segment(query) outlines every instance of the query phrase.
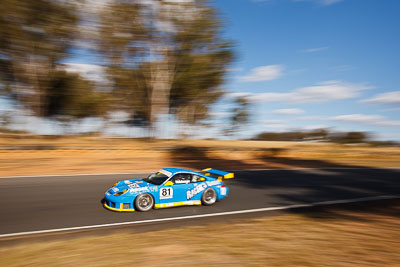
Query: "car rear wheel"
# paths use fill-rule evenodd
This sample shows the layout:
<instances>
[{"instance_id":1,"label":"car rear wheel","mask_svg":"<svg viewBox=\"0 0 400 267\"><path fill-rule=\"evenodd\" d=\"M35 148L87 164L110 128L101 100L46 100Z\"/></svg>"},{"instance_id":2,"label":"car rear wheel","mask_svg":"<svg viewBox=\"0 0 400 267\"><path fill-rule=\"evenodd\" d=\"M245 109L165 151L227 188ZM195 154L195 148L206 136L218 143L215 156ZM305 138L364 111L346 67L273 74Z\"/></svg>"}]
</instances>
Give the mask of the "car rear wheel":
<instances>
[{"instance_id":1,"label":"car rear wheel","mask_svg":"<svg viewBox=\"0 0 400 267\"><path fill-rule=\"evenodd\" d=\"M207 188L203 193L201 200L203 205L207 205L207 206L211 205L215 203L217 199L217 195L214 189L210 188Z\"/></svg>"},{"instance_id":2,"label":"car rear wheel","mask_svg":"<svg viewBox=\"0 0 400 267\"><path fill-rule=\"evenodd\" d=\"M135 206L136 210L141 211L146 211L151 210L154 204L154 200L151 194L145 193L137 196L135 200Z\"/></svg>"}]
</instances>

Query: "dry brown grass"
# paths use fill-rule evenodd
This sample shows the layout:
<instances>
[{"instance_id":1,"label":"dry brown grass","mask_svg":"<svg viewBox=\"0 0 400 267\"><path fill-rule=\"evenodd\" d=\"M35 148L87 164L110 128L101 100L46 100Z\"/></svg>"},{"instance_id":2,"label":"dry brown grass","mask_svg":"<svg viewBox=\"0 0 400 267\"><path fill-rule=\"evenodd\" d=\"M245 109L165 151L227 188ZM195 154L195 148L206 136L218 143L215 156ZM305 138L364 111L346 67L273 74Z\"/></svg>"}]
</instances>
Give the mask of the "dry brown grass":
<instances>
[{"instance_id":1,"label":"dry brown grass","mask_svg":"<svg viewBox=\"0 0 400 267\"><path fill-rule=\"evenodd\" d=\"M400 266L400 203L398 202L365 211L359 211L338 209L280 216L240 221L229 224L220 223L211 225L197 226L138 234L125 232L103 236L94 236L80 237L66 241L52 241L21 244L0 248L0 266L125 266L270 266Z\"/></svg>"},{"instance_id":2,"label":"dry brown grass","mask_svg":"<svg viewBox=\"0 0 400 267\"><path fill-rule=\"evenodd\" d=\"M324 143L269 142L259 141L182 140L144 140L117 138L83 137L66 137L54 138L35 136L14 135L16 136L0 136L0 176L26 175L63 174L92 173L114 173L148 171L167 166L187 167L198 169L209 167L228 169L300 168L305 167L400 167L400 147L373 147L366 145L354 146Z\"/></svg>"}]
</instances>

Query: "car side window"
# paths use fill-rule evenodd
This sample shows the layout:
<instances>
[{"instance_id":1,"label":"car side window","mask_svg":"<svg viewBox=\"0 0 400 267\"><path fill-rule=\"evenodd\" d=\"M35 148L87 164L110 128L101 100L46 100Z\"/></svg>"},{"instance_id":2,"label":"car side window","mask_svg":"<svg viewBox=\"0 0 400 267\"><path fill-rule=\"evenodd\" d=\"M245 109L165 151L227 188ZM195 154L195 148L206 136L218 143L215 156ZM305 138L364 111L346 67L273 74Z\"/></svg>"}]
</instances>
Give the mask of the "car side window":
<instances>
[{"instance_id":1,"label":"car side window","mask_svg":"<svg viewBox=\"0 0 400 267\"><path fill-rule=\"evenodd\" d=\"M196 183L202 181L199 179L204 178L198 175L194 174L193 174L192 177L191 183L192 181L192 183Z\"/></svg>"},{"instance_id":2,"label":"car side window","mask_svg":"<svg viewBox=\"0 0 400 267\"><path fill-rule=\"evenodd\" d=\"M185 184L190 183L191 179L192 181L192 176L191 174L181 173L180 174L176 174L171 180L174 184Z\"/></svg>"}]
</instances>

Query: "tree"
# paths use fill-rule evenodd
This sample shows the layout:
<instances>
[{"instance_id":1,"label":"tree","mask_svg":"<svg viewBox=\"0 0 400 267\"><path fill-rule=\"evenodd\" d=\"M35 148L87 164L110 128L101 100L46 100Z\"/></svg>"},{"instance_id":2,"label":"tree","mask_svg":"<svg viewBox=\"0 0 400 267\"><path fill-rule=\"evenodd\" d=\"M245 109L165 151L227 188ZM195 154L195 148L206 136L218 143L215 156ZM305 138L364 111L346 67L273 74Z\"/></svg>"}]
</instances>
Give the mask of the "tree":
<instances>
[{"instance_id":1,"label":"tree","mask_svg":"<svg viewBox=\"0 0 400 267\"><path fill-rule=\"evenodd\" d=\"M49 117L66 116L71 118L80 119L92 116L104 116L108 109L107 93L96 91L94 85L90 82L82 78L77 73L70 73L63 71L55 71L50 73L49 84L47 87L46 95L47 97L46 101L45 116Z\"/></svg>"},{"instance_id":2,"label":"tree","mask_svg":"<svg viewBox=\"0 0 400 267\"><path fill-rule=\"evenodd\" d=\"M333 142L342 143L350 143L348 144L355 143L364 143L368 141L369 140L369 136L368 133L362 132L343 132L345 133L340 133L332 134L330 137L330 138Z\"/></svg>"},{"instance_id":3,"label":"tree","mask_svg":"<svg viewBox=\"0 0 400 267\"><path fill-rule=\"evenodd\" d=\"M31 1L9 0L3 0L0 4L0 69L1 73L0 77L8 95L14 98L38 116L45 116L48 98L46 94L48 87L51 82L49 78L60 60L66 56L66 53L72 42L76 30L77 18L75 14L73 6L66 4L62 1L40 0Z\"/></svg>"},{"instance_id":4,"label":"tree","mask_svg":"<svg viewBox=\"0 0 400 267\"><path fill-rule=\"evenodd\" d=\"M227 130L227 135L232 135L238 132L241 126L246 124L249 120L249 104L248 100L244 97L239 97L235 99L235 105L233 109L231 111L230 126Z\"/></svg>"},{"instance_id":5,"label":"tree","mask_svg":"<svg viewBox=\"0 0 400 267\"><path fill-rule=\"evenodd\" d=\"M132 116L139 116L148 121L150 126L154 126L160 114L175 114L178 119L186 123L193 124L207 117L209 105L216 101L221 94L219 87L223 80L227 65L233 59L231 45L220 37L221 24L213 8L204 0L197 0L181 2L173 1L144 1L117 1L106 9L101 16L100 51L106 55L108 60L110 78L114 83L115 94L121 98L121 108L130 109Z\"/></svg>"},{"instance_id":6,"label":"tree","mask_svg":"<svg viewBox=\"0 0 400 267\"><path fill-rule=\"evenodd\" d=\"M44 110L44 116L62 122L63 125L67 127L66 130L70 127L71 122L88 117L105 117L110 107L109 95L107 92L103 92L96 90L95 85L89 81L84 79L76 73L70 73L58 70L50 73L49 82L45 92L46 98Z\"/></svg>"}]
</instances>

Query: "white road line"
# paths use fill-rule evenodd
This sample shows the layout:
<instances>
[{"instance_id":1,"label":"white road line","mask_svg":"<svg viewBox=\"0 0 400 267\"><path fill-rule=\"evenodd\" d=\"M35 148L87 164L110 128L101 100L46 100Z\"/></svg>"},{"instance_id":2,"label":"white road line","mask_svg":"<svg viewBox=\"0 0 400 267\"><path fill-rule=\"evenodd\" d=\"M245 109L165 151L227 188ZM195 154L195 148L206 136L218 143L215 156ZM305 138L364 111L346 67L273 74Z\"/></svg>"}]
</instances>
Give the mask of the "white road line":
<instances>
[{"instance_id":1,"label":"white road line","mask_svg":"<svg viewBox=\"0 0 400 267\"><path fill-rule=\"evenodd\" d=\"M261 208L244 210L232 211L215 213L176 217L165 218L146 220L125 222L105 224L83 226L64 228L53 229L33 231L12 233L6 234L1 234L0 238L13 237L27 235L42 234L69 231L91 229L107 227L129 225L138 225L142 224L159 222L176 221L180 220L201 218L241 214L270 211L292 209L318 206L338 204L352 203L369 201L376 200L395 199L400 198L400 195L384 195L380 196L366 197L361 198L349 199L326 201L302 204L298 204L283 206Z\"/></svg>"},{"instance_id":2,"label":"white road line","mask_svg":"<svg viewBox=\"0 0 400 267\"><path fill-rule=\"evenodd\" d=\"M367 169L372 170L399 170L400 172L400 168L395 167L385 168L372 168L364 167L366 168L360 167L339 167L337 168L297 168L275 169L257 169L235 170L230 170L231 172L235 172L258 171L288 171L311 170L363 170ZM103 173L81 174L59 174L53 175L49 174L49 175L26 176L6 176L0 177L0 179L17 178L30 178L53 177L65 177L84 176L88 176L111 175L128 175L147 174L153 172L151 171L142 171L144 172L124 173Z\"/></svg>"}]
</instances>

